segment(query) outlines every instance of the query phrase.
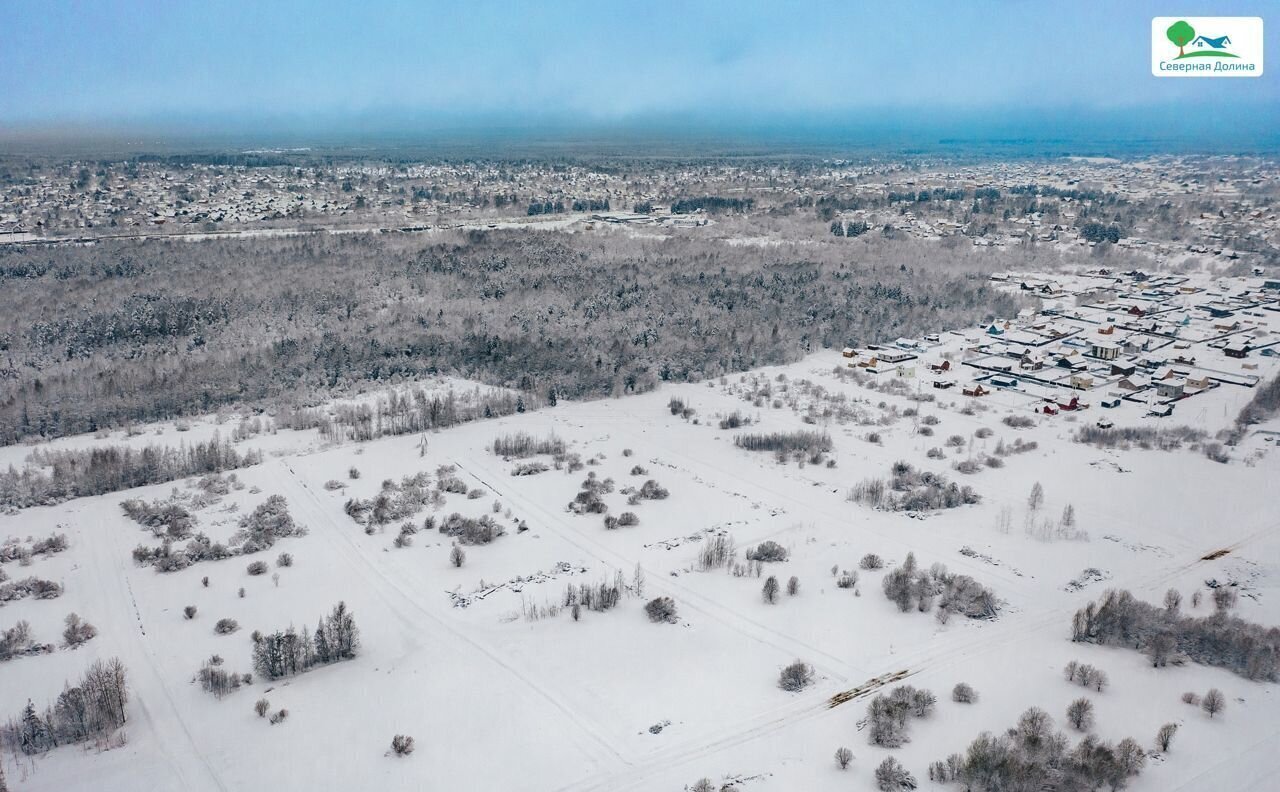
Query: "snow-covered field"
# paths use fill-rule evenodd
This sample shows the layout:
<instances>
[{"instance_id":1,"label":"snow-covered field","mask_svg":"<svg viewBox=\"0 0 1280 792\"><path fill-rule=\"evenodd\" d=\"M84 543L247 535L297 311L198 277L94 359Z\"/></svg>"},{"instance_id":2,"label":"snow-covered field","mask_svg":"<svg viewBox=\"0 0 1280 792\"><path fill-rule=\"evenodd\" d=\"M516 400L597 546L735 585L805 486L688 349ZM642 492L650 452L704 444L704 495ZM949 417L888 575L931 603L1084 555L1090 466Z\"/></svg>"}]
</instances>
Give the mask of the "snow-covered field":
<instances>
[{"instance_id":1,"label":"snow-covered field","mask_svg":"<svg viewBox=\"0 0 1280 792\"><path fill-rule=\"evenodd\" d=\"M873 768L892 753L928 788L927 764L964 748L980 731L1002 732L1030 705L1042 706L1058 721L1081 689L1063 680L1061 668L1072 659L1105 669L1112 685L1094 696L1098 735L1113 741L1130 735L1150 750L1161 723L1181 724L1173 750L1150 759L1134 790L1273 789L1280 762L1280 701L1276 686L1194 663L1157 669L1138 651L1070 642L1072 613L1113 587L1155 604L1176 587L1193 615L1213 612L1206 581L1237 583L1239 617L1280 625L1280 518L1273 507L1280 466L1272 434L1251 432L1222 465L1196 450L1105 450L1072 441L1074 431L1105 416L1119 426L1189 424L1212 433L1228 426L1254 390L1225 385L1193 397L1196 406L1157 420L1139 403L1053 415L1031 414L1025 395L999 391L975 400L945 389L931 402L913 401L921 387L872 389L833 372L848 362L835 349L791 365L612 401L567 404L429 434L378 440L327 446L312 432L261 433L238 444L265 451L263 463L235 472L241 486L194 511L198 530L225 541L245 513L276 493L307 532L258 555L203 562L169 574L133 564L131 550L152 537L122 512L122 500L198 493L194 479L0 515L0 538L68 534L69 551L3 567L12 579L32 574L66 586L60 599L15 601L0 607L0 630L25 618L39 641L54 643L71 610L98 626L99 636L82 646L0 664L0 714L16 716L30 697L41 708L95 658L121 657L133 691L123 748L62 747L38 756L5 755L9 785L16 790L277 789L680 790L704 777L745 790L874 790ZM352 609L363 640L358 657L271 682L261 678L218 700L193 681L201 664L216 652L231 671L251 672L252 632L312 626L340 599ZM492 514L507 532L489 545L467 546L464 566L450 565L451 541L436 530L415 534L409 547L394 546L401 519L369 534L343 510L348 498L374 498L383 481L425 472L435 484L444 465L481 497L450 493L410 518ZM938 562L993 589L1003 603L994 621L901 612L881 593L881 579L912 552L923 567ZM846 500L849 489L865 479L885 477L898 459L975 488L982 502L927 514L878 511ZM934 714L912 722L910 742L893 752L870 745L862 725L869 696L901 679L938 695ZM764 602L761 577L698 568L699 551L714 534L728 532L739 550L773 539L790 552L787 562L765 564L764 577L799 578L799 593ZM560 438L586 466L513 477L516 463L488 450L496 437L518 431ZM836 465L799 463L735 447L734 435L799 429L829 431ZM604 498L612 515L634 510L640 524L606 531L602 514L574 514L566 508L589 473L617 484ZM560 610L568 584L612 582L620 572L629 591L606 612ZM778 670L797 658L813 665L817 681L797 694L778 689ZM970 475L952 468L1017 440L1037 446ZM1179 700L1183 691L1223 690L1228 708L1215 719ZM867 552L884 557L885 570L860 570L857 590L837 587L833 570L854 570ZM132 441L170 442L213 435L210 419L181 434L147 428ZM671 496L630 505L618 490L652 478ZM650 623L643 605L661 594L677 603L677 623ZM1041 529L1071 505L1080 537L1063 539ZM413 735L418 749L406 759L387 755L393 734ZM254 715L260 696L290 713L278 726ZM962 680L979 691L977 704L953 704L949 691ZM260 558L279 576L248 576L245 564ZM1273 357L1252 359L1264 381L1277 373ZM667 409L674 396L696 410L694 421ZM752 421L739 429L717 427L734 410ZM855 753L847 772L831 758L840 745ZM1034 426L1018 429L1002 422L1007 415L1033 416ZM219 618L237 619L239 632L215 635ZM1038 481L1045 500L1032 514L1027 497ZM19 463L31 449L8 448L0 461ZM868 425L822 412L839 404ZM294 556L289 568L272 564L279 551Z\"/></svg>"}]
</instances>

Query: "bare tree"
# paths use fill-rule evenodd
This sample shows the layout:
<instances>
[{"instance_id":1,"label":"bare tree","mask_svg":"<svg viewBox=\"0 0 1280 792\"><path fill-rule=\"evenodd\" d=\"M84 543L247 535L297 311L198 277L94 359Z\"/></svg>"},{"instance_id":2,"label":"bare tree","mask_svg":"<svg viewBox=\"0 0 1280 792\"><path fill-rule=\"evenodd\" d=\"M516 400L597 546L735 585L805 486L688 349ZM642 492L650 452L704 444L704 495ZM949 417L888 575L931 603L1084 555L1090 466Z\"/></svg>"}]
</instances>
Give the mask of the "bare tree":
<instances>
[{"instance_id":1,"label":"bare tree","mask_svg":"<svg viewBox=\"0 0 1280 792\"><path fill-rule=\"evenodd\" d=\"M1156 738L1156 743L1159 749L1163 752L1167 752L1172 742L1178 728L1178 725L1174 723L1166 723L1158 730Z\"/></svg>"},{"instance_id":2,"label":"bare tree","mask_svg":"<svg viewBox=\"0 0 1280 792\"><path fill-rule=\"evenodd\" d=\"M838 766L842 770L847 769L853 758L853 754L851 749L842 746L835 751L835 760Z\"/></svg>"},{"instance_id":3,"label":"bare tree","mask_svg":"<svg viewBox=\"0 0 1280 792\"><path fill-rule=\"evenodd\" d=\"M1224 613L1235 607L1238 600L1238 595L1235 587L1225 586L1219 586L1213 590L1213 598L1214 604L1218 611Z\"/></svg>"},{"instance_id":4,"label":"bare tree","mask_svg":"<svg viewBox=\"0 0 1280 792\"><path fill-rule=\"evenodd\" d=\"M791 576L787 585L787 592L789 596L794 596L798 594L799 588L799 581L797 576Z\"/></svg>"},{"instance_id":5,"label":"bare tree","mask_svg":"<svg viewBox=\"0 0 1280 792\"><path fill-rule=\"evenodd\" d=\"M1069 704L1066 713L1067 720L1077 731L1085 731L1091 728L1094 722L1093 707L1092 702L1085 698L1078 698Z\"/></svg>"},{"instance_id":6,"label":"bare tree","mask_svg":"<svg viewBox=\"0 0 1280 792\"><path fill-rule=\"evenodd\" d=\"M774 604L778 595L780 587L776 576L769 576L764 583L762 590L764 601L770 604Z\"/></svg>"},{"instance_id":7,"label":"bare tree","mask_svg":"<svg viewBox=\"0 0 1280 792\"><path fill-rule=\"evenodd\" d=\"M1171 588L1167 590L1164 599L1164 606L1171 616L1177 616L1179 611L1182 599L1181 594L1175 589Z\"/></svg>"},{"instance_id":8,"label":"bare tree","mask_svg":"<svg viewBox=\"0 0 1280 792\"><path fill-rule=\"evenodd\" d=\"M1173 633L1167 630L1163 630L1150 637L1147 646L1147 652L1152 661L1153 667L1164 667L1177 647L1177 641Z\"/></svg>"},{"instance_id":9,"label":"bare tree","mask_svg":"<svg viewBox=\"0 0 1280 792\"><path fill-rule=\"evenodd\" d=\"M1212 718L1217 714L1225 710L1226 702L1224 694L1218 689L1212 688L1206 693L1201 702L1201 707Z\"/></svg>"},{"instance_id":10,"label":"bare tree","mask_svg":"<svg viewBox=\"0 0 1280 792\"><path fill-rule=\"evenodd\" d=\"M261 718L265 718L268 711L269 711L270 705L269 701L265 698L261 698L255 703L254 708L255 713Z\"/></svg>"},{"instance_id":11,"label":"bare tree","mask_svg":"<svg viewBox=\"0 0 1280 792\"><path fill-rule=\"evenodd\" d=\"M1036 512L1043 505L1044 499L1044 491L1042 485L1037 481L1033 486L1028 497L1028 507L1031 512Z\"/></svg>"},{"instance_id":12,"label":"bare tree","mask_svg":"<svg viewBox=\"0 0 1280 792\"><path fill-rule=\"evenodd\" d=\"M465 552L460 545L455 544L452 548L450 554L450 563L457 568L461 568L465 562L466 556Z\"/></svg>"}]
</instances>

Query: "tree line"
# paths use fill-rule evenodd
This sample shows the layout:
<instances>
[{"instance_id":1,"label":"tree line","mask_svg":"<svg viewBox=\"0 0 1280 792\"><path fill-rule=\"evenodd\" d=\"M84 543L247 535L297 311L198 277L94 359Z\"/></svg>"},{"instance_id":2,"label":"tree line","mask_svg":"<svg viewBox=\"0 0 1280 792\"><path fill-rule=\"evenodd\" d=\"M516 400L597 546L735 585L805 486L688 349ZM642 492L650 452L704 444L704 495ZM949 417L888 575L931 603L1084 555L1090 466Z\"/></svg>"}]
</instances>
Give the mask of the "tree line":
<instances>
[{"instance_id":1,"label":"tree line","mask_svg":"<svg viewBox=\"0 0 1280 792\"><path fill-rule=\"evenodd\" d=\"M126 670L120 659L94 662L75 685L66 684L61 694L41 712L30 699L21 714L0 727L0 747L30 755L42 753L62 745L79 743L108 734L125 724L127 718L126 709L129 693Z\"/></svg>"},{"instance_id":2,"label":"tree line","mask_svg":"<svg viewBox=\"0 0 1280 792\"><path fill-rule=\"evenodd\" d=\"M18 508L58 503L72 498L95 495L257 464L261 461L261 454L252 450L242 452L216 436L210 440L177 447L148 445L140 449L116 445L95 446L90 448L61 450L36 450L30 457L29 464L19 471L12 466L0 474L0 505Z\"/></svg>"}]
</instances>

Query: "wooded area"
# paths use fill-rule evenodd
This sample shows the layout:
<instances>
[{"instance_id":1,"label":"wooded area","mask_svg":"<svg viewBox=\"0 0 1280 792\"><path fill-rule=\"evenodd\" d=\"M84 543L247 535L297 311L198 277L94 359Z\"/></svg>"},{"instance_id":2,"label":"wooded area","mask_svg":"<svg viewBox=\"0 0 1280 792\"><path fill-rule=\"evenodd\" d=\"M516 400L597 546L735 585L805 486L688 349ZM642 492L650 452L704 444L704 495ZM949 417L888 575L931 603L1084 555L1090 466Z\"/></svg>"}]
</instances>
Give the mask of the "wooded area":
<instances>
[{"instance_id":1,"label":"wooded area","mask_svg":"<svg viewBox=\"0 0 1280 792\"><path fill-rule=\"evenodd\" d=\"M591 398L648 390L661 380L688 380L794 360L811 351L961 326L1014 311L1014 300L987 287L986 272L1028 262L1034 254L867 238L856 247L845 244L732 246L720 240L674 237L660 240L522 230L460 233L447 238L378 234L247 240L104 242L82 247L11 247L0 252L0 444L32 436L52 437L211 411L226 404L305 407L359 382L389 383L425 374L449 373L522 391L553 405L556 397Z\"/></svg>"}]
</instances>

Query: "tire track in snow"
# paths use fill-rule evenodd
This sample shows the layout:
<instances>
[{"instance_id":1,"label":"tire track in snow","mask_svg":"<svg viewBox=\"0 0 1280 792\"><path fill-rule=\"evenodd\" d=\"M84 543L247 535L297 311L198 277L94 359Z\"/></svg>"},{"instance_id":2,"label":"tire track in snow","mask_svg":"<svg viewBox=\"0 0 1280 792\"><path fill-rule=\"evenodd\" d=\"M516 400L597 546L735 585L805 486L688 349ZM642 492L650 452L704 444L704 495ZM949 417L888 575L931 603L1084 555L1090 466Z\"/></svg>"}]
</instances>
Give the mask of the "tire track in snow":
<instances>
[{"instance_id":1,"label":"tire track in snow","mask_svg":"<svg viewBox=\"0 0 1280 792\"><path fill-rule=\"evenodd\" d=\"M313 526L323 523L328 541L349 551L343 557L352 557L360 562L358 572L401 622L405 629L412 633L423 626L403 611L406 605L451 637L479 653L541 697L563 716L581 735L573 741L599 765L629 763L618 748L604 738L587 718L573 709L550 688L527 674L492 648L422 606L413 595L373 563L362 546L356 542L332 519L325 504L297 474L287 461L281 460L281 465L288 474L286 485L290 482L304 494L305 507L316 520L308 523Z\"/></svg>"},{"instance_id":2,"label":"tire track in snow","mask_svg":"<svg viewBox=\"0 0 1280 792\"><path fill-rule=\"evenodd\" d=\"M129 578L131 569L114 559L129 559L129 552L118 540L119 530L100 516L92 521L92 526L80 532L94 580L94 590L102 596L105 605L114 606L119 612L115 624L136 623L139 637L130 645L137 650L126 655L128 661L143 661L126 663L129 673L144 675L150 679L134 680L130 687L137 705L163 756L181 783L177 787L186 790L216 789L223 792L227 790L183 718L147 634ZM160 708L153 708L147 700L147 694L157 690L163 697ZM198 759L198 766L184 766L184 760ZM103 567L110 559L114 567L108 570ZM78 512L83 516L86 510L82 507Z\"/></svg>"},{"instance_id":3,"label":"tire track in snow","mask_svg":"<svg viewBox=\"0 0 1280 792\"><path fill-rule=\"evenodd\" d=\"M650 574L649 578L654 586L678 592L691 609L750 639L792 655L803 653L825 659L826 665L815 664L815 668L845 684L851 677L863 673L842 659L804 642L776 631L717 602L671 578ZM564 526L557 515L552 515L544 508L521 495L495 486L488 480L455 460L458 469L467 473L497 495L517 506L522 513L532 513L538 515L545 526L560 538L602 563L620 570L631 568L639 562L626 558L571 527ZM479 471L492 478L496 478L494 471L476 465Z\"/></svg>"}]
</instances>

